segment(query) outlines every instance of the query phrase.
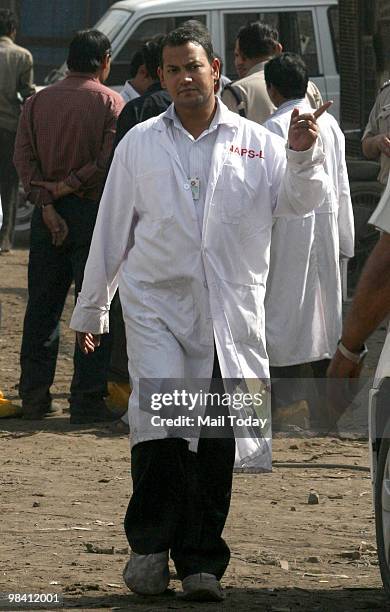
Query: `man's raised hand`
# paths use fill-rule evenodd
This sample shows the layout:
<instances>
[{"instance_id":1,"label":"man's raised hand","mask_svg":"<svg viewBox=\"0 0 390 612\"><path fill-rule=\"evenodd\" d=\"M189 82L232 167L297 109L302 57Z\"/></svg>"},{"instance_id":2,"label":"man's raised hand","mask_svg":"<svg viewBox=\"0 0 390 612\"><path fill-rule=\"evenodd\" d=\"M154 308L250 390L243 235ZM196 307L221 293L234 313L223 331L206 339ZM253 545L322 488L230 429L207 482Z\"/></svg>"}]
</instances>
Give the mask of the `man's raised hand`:
<instances>
[{"instance_id":1,"label":"man's raised hand","mask_svg":"<svg viewBox=\"0 0 390 612\"><path fill-rule=\"evenodd\" d=\"M310 149L316 141L319 132L317 123L317 119L333 104L332 100L324 103L321 107L312 113L306 113L300 114L298 109L296 108L292 111L288 136L289 147L293 150L298 151L304 151Z\"/></svg>"}]
</instances>

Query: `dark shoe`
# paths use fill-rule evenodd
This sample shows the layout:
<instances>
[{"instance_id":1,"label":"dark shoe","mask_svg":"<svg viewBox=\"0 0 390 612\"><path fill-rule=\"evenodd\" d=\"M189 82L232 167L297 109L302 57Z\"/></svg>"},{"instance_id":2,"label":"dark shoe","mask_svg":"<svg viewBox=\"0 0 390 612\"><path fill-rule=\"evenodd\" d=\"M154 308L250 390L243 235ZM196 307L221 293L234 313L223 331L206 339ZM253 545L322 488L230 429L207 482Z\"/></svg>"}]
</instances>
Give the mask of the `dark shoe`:
<instances>
[{"instance_id":1,"label":"dark shoe","mask_svg":"<svg viewBox=\"0 0 390 612\"><path fill-rule=\"evenodd\" d=\"M77 402L70 400L70 424L87 424L91 423L113 421L117 420L117 415L108 409L103 399L101 398L92 400L88 399L84 399Z\"/></svg>"},{"instance_id":2,"label":"dark shoe","mask_svg":"<svg viewBox=\"0 0 390 612\"><path fill-rule=\"evenodd\" d=\"M31 405L27 404L24 401L22 404L22 418L25 420L39 420L48 417L56 415L60 415L62 412L62 408L54 404L51 404L43 407L35 404Z\"/></svg>"},{"instance_id":3,"label":"dark shoe","mask_svg":"<svg viewBox=\"0 0 390 612\"><path fill-rule=\"evenodd\" d=\"M188 576L182 580L182 584L183 592L178 594L179 598L187 601L208 602L216 602L223 601L225 597L220 584L215 575L207 573L201 573Z\"/></svg>"}]
</instances>

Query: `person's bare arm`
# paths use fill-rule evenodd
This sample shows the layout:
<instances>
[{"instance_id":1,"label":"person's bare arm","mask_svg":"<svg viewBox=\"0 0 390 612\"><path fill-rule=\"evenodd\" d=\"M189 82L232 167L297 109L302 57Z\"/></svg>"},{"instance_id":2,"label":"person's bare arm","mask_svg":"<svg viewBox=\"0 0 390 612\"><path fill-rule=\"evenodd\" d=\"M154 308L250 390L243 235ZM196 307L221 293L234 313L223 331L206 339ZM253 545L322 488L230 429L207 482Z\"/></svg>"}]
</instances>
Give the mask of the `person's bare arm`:
<instances>
[{"instance_id":1,"label":"person's bare arm","mask_svg":"<svg viewBox=\"0 0 390 612\"><path fill-rule=\"evenodd\" d=\"M374 248L364 267L351 307L344 324L341 341L348 350L358 354L362 346L369 336L390 313L390 234L385 233ZM361 365L350 361L337 350L328 370L328 376L332 378L351 378L359 376Z\"/></svg>"}]
</instances>

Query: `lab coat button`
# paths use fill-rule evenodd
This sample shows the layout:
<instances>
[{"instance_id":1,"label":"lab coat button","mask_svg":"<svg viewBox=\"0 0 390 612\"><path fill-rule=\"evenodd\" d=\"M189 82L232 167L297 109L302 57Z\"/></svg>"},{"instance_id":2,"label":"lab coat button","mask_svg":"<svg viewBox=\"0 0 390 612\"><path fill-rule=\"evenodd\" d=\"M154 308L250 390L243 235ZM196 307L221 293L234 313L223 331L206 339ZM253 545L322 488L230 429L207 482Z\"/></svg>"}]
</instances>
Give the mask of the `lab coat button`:
<instances>
[{"instance_id":1,"label":"lab coat button","mask_svg":"<svg viewBox=\"0 0 390 612\"><path fill-rule=\"evenodd\" d=\"M184 183L183 187L184 187L185 190L189 190L190 188L190 187L189 183Z\"/></svg>"}]
</instances>

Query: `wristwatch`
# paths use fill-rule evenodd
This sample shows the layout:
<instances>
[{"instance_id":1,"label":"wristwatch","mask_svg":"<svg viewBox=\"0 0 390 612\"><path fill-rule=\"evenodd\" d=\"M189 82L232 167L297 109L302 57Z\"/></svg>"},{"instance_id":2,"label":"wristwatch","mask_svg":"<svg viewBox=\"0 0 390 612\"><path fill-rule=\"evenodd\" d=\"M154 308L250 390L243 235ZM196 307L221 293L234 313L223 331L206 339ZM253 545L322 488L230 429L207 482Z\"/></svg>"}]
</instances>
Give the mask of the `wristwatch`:
<instances>
[{"instance_id":1,"label":"wristwatch","mask_svg":"<svg viewBox=\"0 0 390 612\"><path fill-rule=\"evenodd\" d=\"M337 347L340 353L346 358L356 364L361 363L365 357L368 351L367 347L364 343L359 352L353 352L346 348L340 339L338 342Z\"/></svg>"}]
</instances>

